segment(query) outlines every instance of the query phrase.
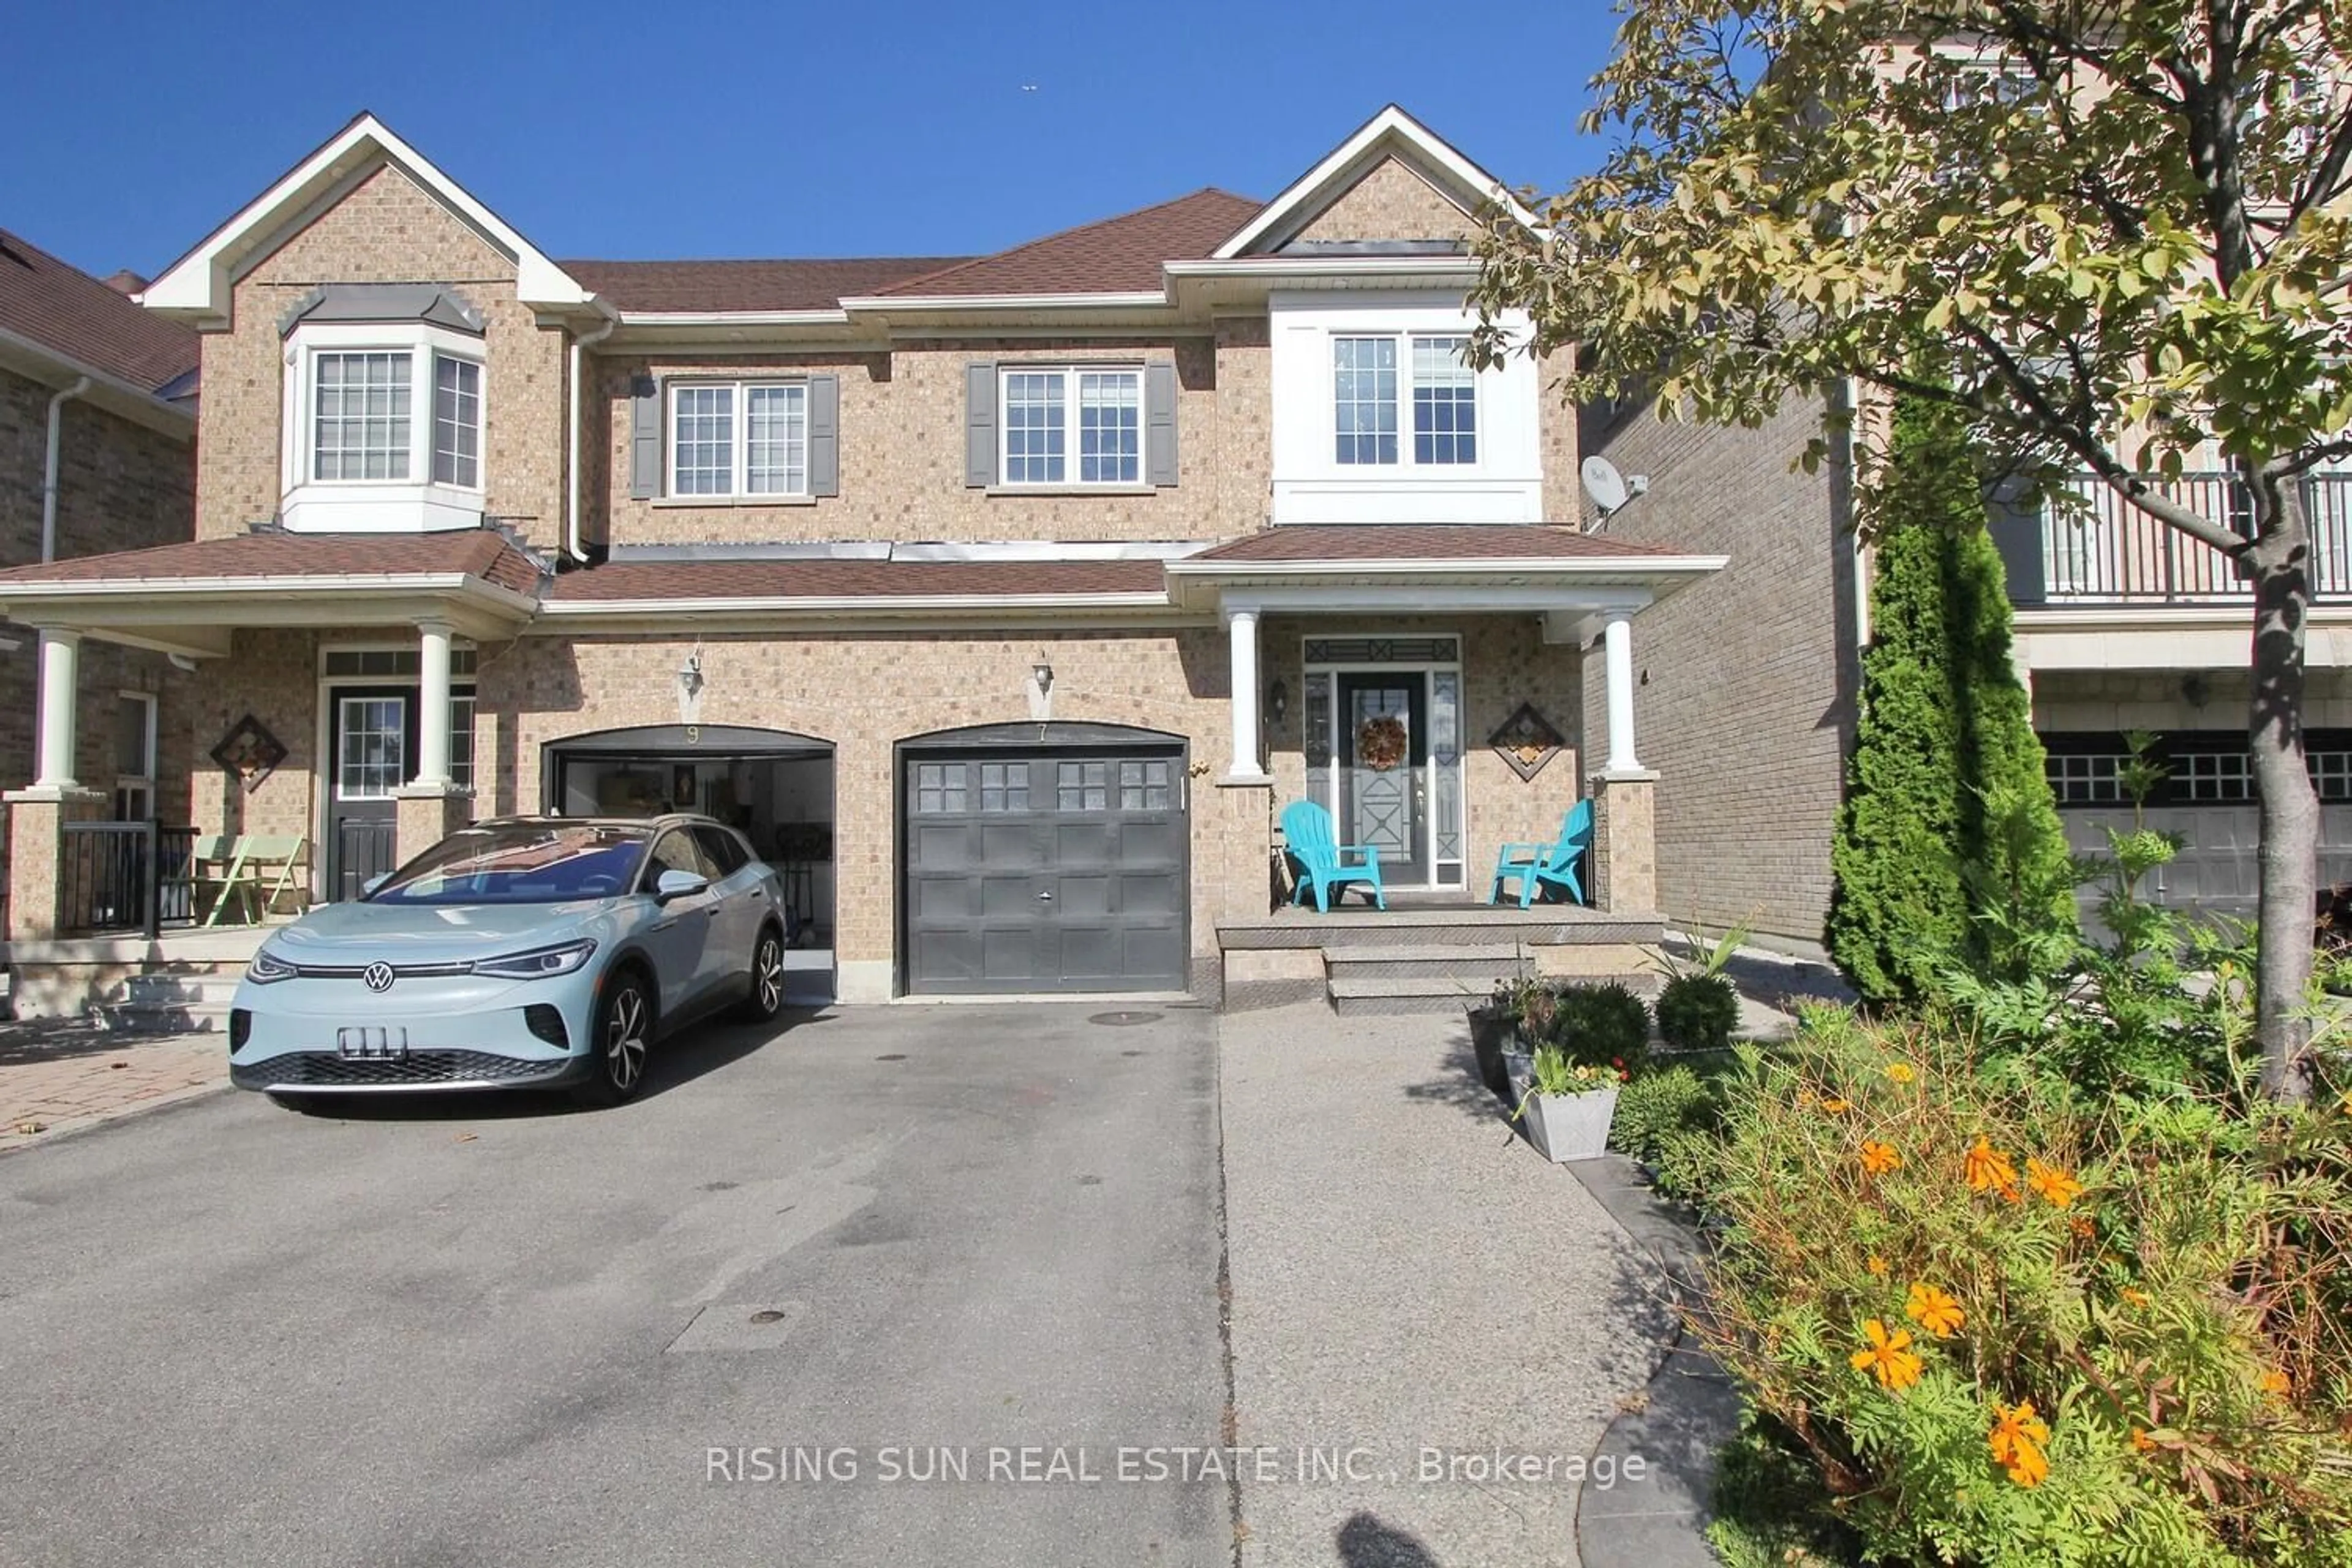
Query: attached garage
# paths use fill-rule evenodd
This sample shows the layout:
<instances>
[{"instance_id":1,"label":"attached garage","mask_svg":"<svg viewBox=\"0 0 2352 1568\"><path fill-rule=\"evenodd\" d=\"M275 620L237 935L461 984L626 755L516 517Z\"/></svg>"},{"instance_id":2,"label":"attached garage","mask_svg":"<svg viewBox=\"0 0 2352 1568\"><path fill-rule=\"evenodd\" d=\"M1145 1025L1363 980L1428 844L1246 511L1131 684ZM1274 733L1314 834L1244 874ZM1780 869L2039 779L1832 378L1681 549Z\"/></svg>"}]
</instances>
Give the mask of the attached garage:
<instances>
[{"instance_id":1,"label":"attached garage","mask_svg":"<svg viewBox=\"0 0 2352 1568\"><path fill-rule=\"evenodd\" d=\"M1034 723L984 727L919 737L898 748L903 989L913 994L1180 991L1188 987L1187 775L1183 738L1118 726Z\"/></svg>"}]
</instances>

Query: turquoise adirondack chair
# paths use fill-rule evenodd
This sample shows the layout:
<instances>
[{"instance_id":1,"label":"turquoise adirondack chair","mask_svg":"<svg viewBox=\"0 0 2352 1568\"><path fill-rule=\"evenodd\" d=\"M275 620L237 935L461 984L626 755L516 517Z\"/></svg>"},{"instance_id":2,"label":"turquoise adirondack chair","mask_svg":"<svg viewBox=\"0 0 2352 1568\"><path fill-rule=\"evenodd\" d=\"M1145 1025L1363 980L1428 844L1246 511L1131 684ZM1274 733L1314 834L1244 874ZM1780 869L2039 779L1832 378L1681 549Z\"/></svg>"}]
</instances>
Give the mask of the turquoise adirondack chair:
<instances>
[{"instance_id":1,"label":"turquoise adirondack chair","mask_svg":"<svg viewBox=\"0 0 2352 1568\"><path fill-rule=\"evenodd\" d=\"M1328 912L1336 897L1348 886L1361 884L1378 909L1386 909L1377 846L1345 846L1338 844L1331 816L1321 805L1301 799L1284 807L1280 820L1287 851L1297 871L1293 904L1303 904L1311 887L1318 911Z\"/></svg>"},{"instance_id":2,"label":"turquoise adirondack chair","mask_svg":"<svg viewBox=\"0 0 2352 1568\"><path fill-rule=\"evenodd\" d=\"M1576 904L1587 903L1577 867L1593 835L1593 811L1590 799L1579 801L1565 816L1559 838L1552 843L1506 843L1500 847L1488 903L1499 903L1506 880L1517 879L1520 885L1518 902L1522 909L1528 908L1541 886L1559 886Z\"/></svg>"}]
</instances>

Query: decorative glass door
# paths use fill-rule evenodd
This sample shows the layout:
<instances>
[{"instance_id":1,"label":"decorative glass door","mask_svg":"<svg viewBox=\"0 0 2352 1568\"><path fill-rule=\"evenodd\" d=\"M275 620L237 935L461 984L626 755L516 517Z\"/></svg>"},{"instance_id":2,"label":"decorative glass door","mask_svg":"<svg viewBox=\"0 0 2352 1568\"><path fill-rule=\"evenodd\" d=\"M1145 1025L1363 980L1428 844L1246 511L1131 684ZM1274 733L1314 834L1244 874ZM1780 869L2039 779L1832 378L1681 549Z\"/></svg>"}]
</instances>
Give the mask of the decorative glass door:
<instances>
[{"instance_id":1,"label":"decorative glass door","mask_svg":"<svg viewBox=\"0 0 2352 1568\"><path fill-rule=\"evenodd\" d=\"M369 879L395 868L395 792L406 780L411 691L338 691L331 739L328 889L331 899L348 900L357 898Z\"/></svg>"},{"instance_id":2,"label":"decorative glass door","mask_svg":"<svg viewBox=\"0 0 2352 1568\"><path fill-rule=\"evenodd\" d=\"M1378 846L1386 886L1449 889L1464 887L1463 715L1458 640L1450 637L1316 638L1307 640L1302 703L1307 794L1330 809L1341 842Z\"/></svg>"}]
</instances>

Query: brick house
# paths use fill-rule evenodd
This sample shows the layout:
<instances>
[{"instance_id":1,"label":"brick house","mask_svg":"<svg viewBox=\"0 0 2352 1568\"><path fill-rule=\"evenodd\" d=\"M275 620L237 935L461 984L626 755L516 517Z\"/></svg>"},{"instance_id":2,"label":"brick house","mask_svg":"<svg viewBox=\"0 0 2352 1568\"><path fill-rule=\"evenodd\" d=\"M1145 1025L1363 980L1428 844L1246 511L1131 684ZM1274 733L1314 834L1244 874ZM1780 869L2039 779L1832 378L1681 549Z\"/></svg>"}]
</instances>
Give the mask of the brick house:
<instances>
[{"instance_id":1,"label":"brick house","mask_svg":"<svg viewBox=\"0 0 2352 1568\"><path fill-rule=\"evenodd\" d=\"M1644 663L1634 686L1643 759L1658 771L1658 902L1670 918L1717 927L1748 920L1771 944L1818 954L1831 893L1830 849L1851 745L1866 626L1870 553L1853 541L1849 495L1837 470L1805 475L1794 461L1822 426L1822 406L1796 398L1756 431L1662 422L1632 405L1583 410L1584 450L1649 479L1649 490L1601 524L1586 506L1587 526L1628 544L1662 540L1728 557L1727 569L1656 609L1645 621L1645 647L1671 653ZM2152 731L2170 774L2148 805L2148 825L2180 835L2182 855L2155 878L2157 894L2177 907L2251 917L2258 887L2258 820L2245 745L2252 596L2221 554L2128 510L2086 475L2074 482L2092 508L2084 521L1995 505L1991 525L2015 610L2015 660L2049 757L2048 773L2070 841L2079 852L2106 851L2105 827L2129 826L2131 812L2116 784L2127 731ZM2315 474L2305 489L2315 535L2315 609L2308 630L2307 745L2322 804L2321 881L2352 881L2352 466ZM2231 484L2216 461L2183 476L2173 492L2219 521L2231 516Z\"/></svg>"},{"instance_id":2,"label":"brick house","mask_svg":"<svg viewBox=\"0 0 2352 1568\"><path fill-rule=\"evenodd\" d=\"M1594 798L1597 916L1573 934L1554 916L1519 935L1557 964L1618 969L1655 930L1650 791L1633 731L1634 621L1724 564L1719 557L1574 528L1578 428L1529 359L1475 374L1461 362L1473 215L1502 187L1410 116L1385 109L1268 202L1207 189L984 256L794 261L555 261L369 115L305 158L145 289L147 310L200 332L205 391L193 541L0 572L0 605L41 637L47 749L15 810L20 860L46 864L94 805L74 756L78 648L123 643L194 662L187 711L198 748L239 736L248 766L195 770L184 809L199 831L306 835L316 897L339 899L467 818L508 812L634 812L688 802L743 825L832 955L843 1001L960 992L1112 991L1269 995L1320 975L1322 956L1275 914L1286 896L1275 813L1302 795L1330 807L1345 841L1378 843L1401 905L1467 906L1482 897L1500 843L1551 839L1575 800ZM37 879L18 877L10 930L21 949L83 924Z\"/></svg>"},{"instance_id":3,"label":"brick house","mask_svg":"<svg viewBox=\"0 0 2352 1568\"><path fill-rule=\"evenodd\" d=\"M126 274L108 282L89 277L14 234L0 229L0 567L34 566L185 541L194 535L198 336L186 326L137 307L123 291L139 284ZM77 735L74 770L100 798L91 808L113 818L145 819L187 797L189 752L180 699L186 678L160 653L118 641L89 646L79 658L77 708L86 720ZM0 787L22 784L35 776L36 634L24 624L0 625Z\"/></svg>"}]
</instances>

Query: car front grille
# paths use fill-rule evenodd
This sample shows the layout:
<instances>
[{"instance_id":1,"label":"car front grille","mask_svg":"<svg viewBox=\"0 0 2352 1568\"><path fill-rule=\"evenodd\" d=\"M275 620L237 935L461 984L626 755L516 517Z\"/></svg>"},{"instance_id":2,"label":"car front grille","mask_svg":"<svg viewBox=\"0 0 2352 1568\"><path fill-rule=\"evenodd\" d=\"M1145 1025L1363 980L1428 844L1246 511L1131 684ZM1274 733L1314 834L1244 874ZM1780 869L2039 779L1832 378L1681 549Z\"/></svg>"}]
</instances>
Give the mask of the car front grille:
<instances>
[{"instance_id":1,"label":"car front grille","mask_svg":"<svg viewBox=\"0 0 2352 1568\"><path fill-rule=\"evenodd\" d=\"M560 1075L570 1064L568 1059L536 1061L468 1050L421 1050L393 1059L344 1058L331 1052L287 1053L250 1066L232 1068L234 1080L246 1086L267 1088L333 1088L443 1084L456 1082L526 1083Z\"/></svg>"}]
</instances>

